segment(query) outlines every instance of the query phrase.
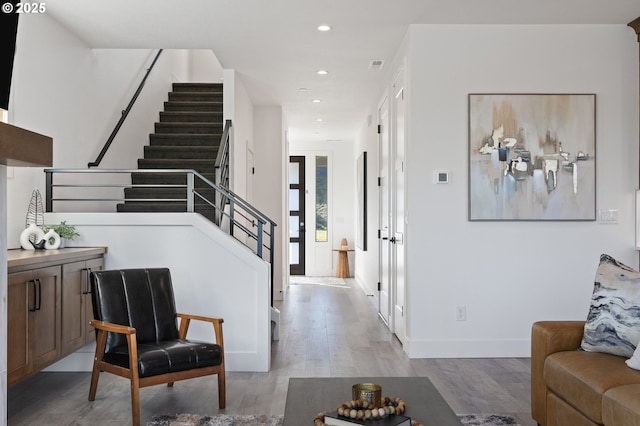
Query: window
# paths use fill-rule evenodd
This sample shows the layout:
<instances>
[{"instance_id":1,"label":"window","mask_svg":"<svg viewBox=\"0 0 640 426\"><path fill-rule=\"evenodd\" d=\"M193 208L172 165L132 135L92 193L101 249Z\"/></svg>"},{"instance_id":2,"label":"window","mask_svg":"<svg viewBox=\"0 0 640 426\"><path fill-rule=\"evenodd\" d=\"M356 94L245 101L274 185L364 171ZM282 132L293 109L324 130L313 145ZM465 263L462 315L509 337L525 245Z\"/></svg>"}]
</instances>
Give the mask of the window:
<instances>
[{"instance_id":1,"label":"window","mask_svg":"<svg viewBox=\"0 0 640 426\"><path fill-rule=\"evenodd\" d=\"M328 184L328 156L315 156L316 172L316 202L315 206L316 218L316 225L315 234L316 242L328 242L328 192L327 188Z\"/></svg>"}]
</instances>

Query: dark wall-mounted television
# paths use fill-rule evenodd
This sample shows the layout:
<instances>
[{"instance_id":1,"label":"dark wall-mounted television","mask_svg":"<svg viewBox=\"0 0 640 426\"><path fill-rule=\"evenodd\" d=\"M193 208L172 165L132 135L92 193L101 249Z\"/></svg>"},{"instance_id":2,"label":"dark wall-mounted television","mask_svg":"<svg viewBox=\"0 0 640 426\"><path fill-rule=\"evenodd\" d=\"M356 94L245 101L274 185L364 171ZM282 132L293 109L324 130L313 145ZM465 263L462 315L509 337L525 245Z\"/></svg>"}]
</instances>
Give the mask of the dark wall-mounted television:
<instances>
[{"instance_id":1,"label":"dark wall-mounted television","mask_svg":"<svg viewBox=\"0 0 640 426\"><path fill-rule=\"evenodd\" d=\"M0 11L0 108L8 110L9 99L14 62L18 21L19 14L16 11L16 5L20 1L9 1L2 4L2 11Z\"/></svg>"}]
</instances>

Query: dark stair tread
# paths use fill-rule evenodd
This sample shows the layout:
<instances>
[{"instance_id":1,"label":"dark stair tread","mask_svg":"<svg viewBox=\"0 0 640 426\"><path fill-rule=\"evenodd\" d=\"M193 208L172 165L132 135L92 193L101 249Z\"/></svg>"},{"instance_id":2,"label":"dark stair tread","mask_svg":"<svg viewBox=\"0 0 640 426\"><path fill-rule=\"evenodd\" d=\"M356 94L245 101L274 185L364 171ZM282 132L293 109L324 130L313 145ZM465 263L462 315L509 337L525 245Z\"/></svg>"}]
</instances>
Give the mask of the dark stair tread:
<instances>
[{"instance_id":1,"label":"dark stair tread","mask_svg":"<svg viewBox=\"0 0 640 426\"><path fill-rule=\"evenodd\" d=\"M217 112L223 110L223 101L165 101L164 104L164 112L176 112L181 111L185 112L196 111L202 111Z\"/></svg>"},{"instance_id":2,"label":"dark stair tread","mask_svg":"<svg viewBox=\"0 0 640 426\"><path fill-rule=\"evenodd\" d=\"M165 123L222 123L223 114L222 111L170 111L168 112L160 112L160 122Z\"/></svg>"},{"instance_id":3,"label":"dark stair tread","mask_svg":"<svg viewBox=\"0 0 640 426\"><path fill-rule=\"evenodd\" d=\"M186 177L184 174L176 173L140 173L132 172L132 182L134 185L145 184L170 184L177 185L186 184ZM197 188L208 186L200 179L196 177L194 184ZM214 180L214 173L199 173L211 182Z\"/></svg>"},{"instance_id":4,"label":"dark stair tread","mask_svg":"<svg viewBox=\"0 0 640 426\"><path fill-rule=\"evenodd\" d=\"M170 159L179 160L200 159L215 160L218 150L217 146L148 146L144 146L144 159Z\"/></svg>"},{"instance_id":5,"label":"dark stair tread","mask_svg":"<svg viewBox=\"0 0 640 426\"><path fill-rule=\"evenodd\" d=\"M200 83L188 82L182 83L178 82L174 82L172 85L172 89L174 92L181 91L193 92L198 91L213 91L222 93L223 89L223 83Z\"/></svg>"},{"instance_id":6,"label":"dark stair tread","mask_svg":"<svg viewBox=\"0 0 640 426\"><path fill-rule=\"evenodd\" d=\"M211 134L207 133L203 134L185 133L155 133L149 135L150 146L169 146L192 147L192 146L213 147L217 148L220 144L222 134Z\"/></svg>"},{"instance_id":7,"label":"dark stair tread","mask_svg":"<svg viewBox=\"0 0 640 426\"><path fill-rule=\"evenodd\" d=\"M175 101L194 101L217 102L222 102L223 98L223 93L207 92L169 92L168 97L168 101L172 102Z\"/></svg>"},{"instance_id":8,"label":"dark stair tread","mask_svg":"<svg viewBox=\"0 0 640 426\"><path fill-rule=\"evenodd\" d=\"M222 130L220 123L169 123L155 122L155 133L161 134L174 133L203 134L215 134L221 132Z\"/></svg>"},{"instance_id":9,"label":"dark stair tread","mask_svg":"<svg viewBox=\"0 0 640 426\"><path fill-rule=\"evenodd\" d=\"M154 164L160 166L159 169L165 168L165 165L182 165L179 167L168 167L172 169L179 168L188 169L194 167L186 167L189 166L195 166L199 167L204 166L209 166L214 167L214 163L213 159L204 159L200 158L192 159L179 159L157 158L142 158L137 160L139 164L149 165ZM144 167L146 169L150 167Z\"/></svg>"}]
</instances>

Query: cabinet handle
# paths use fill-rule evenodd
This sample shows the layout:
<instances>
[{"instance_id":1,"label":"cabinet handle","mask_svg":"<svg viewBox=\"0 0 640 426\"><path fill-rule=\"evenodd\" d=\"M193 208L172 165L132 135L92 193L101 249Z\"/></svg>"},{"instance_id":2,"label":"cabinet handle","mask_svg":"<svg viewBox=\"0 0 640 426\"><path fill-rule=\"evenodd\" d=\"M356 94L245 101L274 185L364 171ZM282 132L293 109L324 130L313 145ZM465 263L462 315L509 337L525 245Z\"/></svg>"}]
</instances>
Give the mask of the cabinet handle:
<instances>
[{"instance_id":1,"label":"cabinet handle","mask_svg":"<svg viewBox=\"0 0 640 426\"><path fill-rule=\"evenodd\" d=\"M85 279L85 288L82 292L83 295L91 294L90 285L90 278L91 268L86 268L82 269L86 272Z\"/></svg>"},{"instance_id":2,"label":"cabinet handle","mask_svg":"<svg viewBox=\"0 0 640 426\"><path fill-rule=\"evenodd\" d=\"M33 285L33 308L30 307L28 310L30 311L28 312L34 312L37 310L36 305L36 290L36 280L32 280L28 281Z\"/></svg>"},{"instance_id":3,"label":"cabinet handle","mask_svg":"<svg viewBox=\"0 0 640 426\"><path fill-rule=\"evenodd\" d=\"M38 285L38 308L37 306L36 310L41 310L42 294L42 283L40 278L37 279Z\"/></svg>"}]
</instances>

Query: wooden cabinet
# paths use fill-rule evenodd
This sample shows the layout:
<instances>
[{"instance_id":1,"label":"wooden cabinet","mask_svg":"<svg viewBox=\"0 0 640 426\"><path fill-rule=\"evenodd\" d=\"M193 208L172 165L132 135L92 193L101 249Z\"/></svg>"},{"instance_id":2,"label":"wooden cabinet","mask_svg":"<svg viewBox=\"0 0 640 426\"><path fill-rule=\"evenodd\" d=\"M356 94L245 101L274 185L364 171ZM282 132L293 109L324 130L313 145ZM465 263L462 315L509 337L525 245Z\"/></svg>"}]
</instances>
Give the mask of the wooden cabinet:
<instances>
[{"instance_id":1,"label":"wooden cabinet","mask_svg":"<svg viewBox=\"0 0 640 426\"><path fill-rule=\"evenodd\" d=\"M103 258L89 260L69 263L62 265L63 286L62 291L62 351L67 352L72 352L95 340L95 331L88 323L93 317L93 313L90 289L89 275L92 270L103 270Z\"/></svg>"},{"instance_id":2,"label":"wooden cabinet","mask_svg":"<svg viewBox=\"0 0 640 426\"><path fill-rule=\"evenodd\" d=\"M30 372L40 370L60 357L61 351L60 343L61 323L60 309L61 287L61 268L56 266L8 274L8 352L7 356L8 380L9 385L15 382Z\"/></svg>"},{"instance_id":3,"label":"wooden cabinet","mask_svg":"<svg viewBox=\"0 0 640 426\"><path fill-rule=\"evenodd\" d=\"M95 339L93 330L87 323L93 316L89 283L89 271L103 269L105 248L75 248L39 251L8 250L8 264L7 323L8 327L7 342L7 380L9 386L59 360Z\"/></svg>"}]
</instances>

